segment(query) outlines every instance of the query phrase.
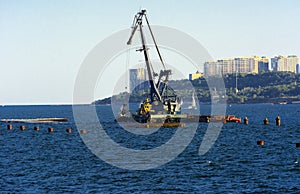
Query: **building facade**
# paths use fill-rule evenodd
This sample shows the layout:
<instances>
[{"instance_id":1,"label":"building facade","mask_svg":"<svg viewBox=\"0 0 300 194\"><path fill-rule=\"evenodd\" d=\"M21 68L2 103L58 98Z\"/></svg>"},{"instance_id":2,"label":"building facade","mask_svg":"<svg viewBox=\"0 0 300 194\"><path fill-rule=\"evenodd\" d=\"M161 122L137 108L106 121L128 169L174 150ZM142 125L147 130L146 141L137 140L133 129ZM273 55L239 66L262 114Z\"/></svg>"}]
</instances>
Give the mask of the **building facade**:
<instances>
[{"instance_id":1,"label":"building facade","mask_svg":"<svg viewBox=\"0 0 300 194\"><path fill-rule=\"evenodd\" d=\"M259 74L261 72L266 72L270 71L269 62L269 58L268 58L264 56L263 57L262 56L260 61L259 59L258 66L258 70Z\"/></svg>"},{"instance_id":2,"label":"building facade","mask_svg":"<svg viewBox=\"0 0 300 194\"><path fill-rule=\"evenodd\" d=\"M289 56L276 56L272 58L271 57L271 62L272 70L275 71L279 71L292 72L296 73L296 68L298 63L299 65L299 58L295 55L291 55Z\"/></svg>"},{"instance_id":3,"label":"building facade","mask_svg":"<svg viewBox=\"0 0 300 194\"><path fill-rule=\"evenodd\" d=\"M221 74L231 74L235 72L236 71L235 60L233 59L221 59L223 60L218 60L218 64L219 68L218 68Z\"/></svg>"},{"instance_id":4,"label":"building facade","mask_svg":"<svg viewBox=\"0 0 300 194\"><path fill-rule=\"evenodd\" d=\"M147 80L146 69L144 68L139 68L135 69L130 69L129 72L129 89L131 92L134 91L144 90L147 84L145 84Z\"/></svg>"},{"instance_id":5,"label":"building facade","mask_svg":"<svg viewBox=\"0 0 300 194\"><path fill-rule=\"evenodd\" d=\"M214 75L218 75L221 74L220 66L219 65L217 60L210 60L212 61L208 61L204 63L204 74L208 76Z\"/></svg>"},{"instance_id":6,"label":"building facade","mask_svg":"<svg viewBox=\"0 0 300 194\"><path fill-rule=\"evenodd\" d=\"M252 57L246 57L230 58L218 60L211 61L207 61L204 65L204 74L208 76L217 75L222 75L238 73L254 74L263 71L269 71L269 59L266 57L250 56Z\"/></svg>"},{"instance_id":7,"label":"building facade","mask_svg":"<svg viewBox=\"0 0 300 194\"><path fill-rule=\"evenodd\" d=\"M192 80L198 79L202 77L203 77L203 73L202 73L198 71L195 73L189 74L189 78L190 82Z\"/></svg>"}]
</instances>

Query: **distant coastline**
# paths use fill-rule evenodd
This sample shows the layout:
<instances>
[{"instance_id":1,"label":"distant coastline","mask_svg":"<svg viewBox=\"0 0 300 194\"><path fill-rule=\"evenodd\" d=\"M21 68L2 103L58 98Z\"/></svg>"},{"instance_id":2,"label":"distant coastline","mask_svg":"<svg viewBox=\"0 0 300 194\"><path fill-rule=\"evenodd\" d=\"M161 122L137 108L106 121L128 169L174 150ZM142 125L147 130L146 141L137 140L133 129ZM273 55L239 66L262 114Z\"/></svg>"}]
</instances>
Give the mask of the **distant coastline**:
<instances>
[{"instance_id":1,"label":"distant coastline","mask_svg":"<svg viewBox=\"0 0 300 194\"><path fill-rule=\"evenodd\" d=\"M212 97L220 103L239 104L253 104L262 103L285 104L300 104L300 74L297 74L289 72L265 72L267 73L255 74L240 74L235 77L235 75L227 75L223 77L225 87L225 91L217 91L213 94L210 93L205 79L201 78L191 81L186 79L184 80L174 80L169 82L171 86L175 86L175 88L183 88L176 91L178 96L182 98L186 102L191 101L193 91L186 89L192 83L197 98L200 103L211 103ZM109 104L113 101L125 102L128 101L134 103L138 103L142 101L147 97L148 91L140 91L129 94L124 92L114 96L92 102L93 105L100 105ZM236 80L238 80L237 88L238 92L236 94ZM225 100L224 94L228 97Z\"/></svg>"}]
</instances>

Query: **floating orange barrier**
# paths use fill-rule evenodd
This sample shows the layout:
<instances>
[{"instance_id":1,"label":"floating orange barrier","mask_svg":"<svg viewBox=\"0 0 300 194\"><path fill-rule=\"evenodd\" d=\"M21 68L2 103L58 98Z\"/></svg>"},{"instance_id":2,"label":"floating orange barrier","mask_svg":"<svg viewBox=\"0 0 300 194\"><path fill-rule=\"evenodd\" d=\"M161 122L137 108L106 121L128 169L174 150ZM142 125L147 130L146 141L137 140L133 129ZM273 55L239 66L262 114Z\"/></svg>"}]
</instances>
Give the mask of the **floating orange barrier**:
<instances>
[{"instance_id":1,"label":"floating orange barrier","mask_svg":"<svg viewBox=\"0 0 300 194\"><path fill-rule=\"evenodd\" d=\"M23 125L21 125L20 128L20 130L24 131L25 130L25 126Z\"/></svg>"},{"instance_id":2,"label":"floating orange barrier","mask_svg":"<svg viewBox=\"0 0 300 194\"><path fill-rule=\"evenodd\" d=\"M130 123L125 125L127 126L134 127L151 128L161 128L159 127L168 128L172 128L183 127L181 128L185 127L185 124L183 123L176 122L173 122L169 123Z\"/></svg>"},{"instance_id":3,"label":"floating orange barrier","mask_svg":"<svg viewBox=\"0 0 300 194\"><path fill-rule=\"evenodd\" d=\"M53 132L55 130L53 128L49 127L48 130L48 132Z\"/></svg>"},{"instance_id":4,"label":"floating orange barrier","mask_svg":"<svg viewBox=\"0 0 300 194\"><path fill-rule=\"evenodd\" d=\"M67 134L68 133L72 133L72 129L71 128L67 128L69 129L66 129Z\"/></svg>"},{"instance_id":5,"label":"floating orange barrier","mask_svg":"<svg viewBox=\"0 0 300 194\"><path fill-rule=\"evenodd\" d=\"M233 115L226 115L225 120L226 118L226 122L231 122L240 123L241 122L241 118L236 117Z\"/></svg>"},{"instance_id":6,"label":"floating orange barrier","mask_svg":"<svg viewBox=\"0 0 300 194\"><path fill-rule=\"evenodd\" d=\"M35 126L34 129L35 131L39 131L40 127L39 129L39 126Z\"/></svg>"},{"instance_id":7,"label":"floating orange barrier","mask_svg":"<svg viewBox=\"0 0 300 194\"><path fill-rule=\"evenodd\" d=\"M86 134L87 132L87 130L83 129L81 130L80 131L81 134Z\"/></svg>"},{"instance_id":8,"label":"floating orange barrier","mask_svg":"<svg viewBox=\"0 0 300 194\"><path fill-rule=\"evenodd\" d=\"M300 142L298 143L296 143L296 147L299 148L300 148Z\"/></svg>"}]
</instances>

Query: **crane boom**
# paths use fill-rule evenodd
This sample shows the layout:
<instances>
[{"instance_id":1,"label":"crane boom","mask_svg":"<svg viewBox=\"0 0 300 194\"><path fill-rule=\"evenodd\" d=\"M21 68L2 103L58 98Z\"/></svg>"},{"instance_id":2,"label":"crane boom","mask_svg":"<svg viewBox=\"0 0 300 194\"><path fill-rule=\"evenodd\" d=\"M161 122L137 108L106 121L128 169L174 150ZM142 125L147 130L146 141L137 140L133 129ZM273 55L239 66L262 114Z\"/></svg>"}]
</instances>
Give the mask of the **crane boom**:
<instances>
[{"instance_id":1,"label":"crane boom","mask_svg":"<svg viewBox=\"0 0 300 194\"><path fill-rule=\"evenodd\" d=\"M132 39L138 27L138 25L137 25L133 27L133 31L132 29L131 35L127 43L127 45L131 45L132 41Z\"/></svg>"},{"instance_id":2,"label":"crane boom","mask_svg":"<svg viewBox=\"0 0 300 194\"><path fill-rule=\"evenodd\" d=\"M157 100L162 102L162 98L155 83L155 79L152 70L153 69L149 58L148 49L147 50L145 39L142 28L142 25L138 25L140 26L140 30L142 43L142 49L144 53L145 60L148 74L149 78L150 85L151 101Z\"/></svg>"}]
</instances>

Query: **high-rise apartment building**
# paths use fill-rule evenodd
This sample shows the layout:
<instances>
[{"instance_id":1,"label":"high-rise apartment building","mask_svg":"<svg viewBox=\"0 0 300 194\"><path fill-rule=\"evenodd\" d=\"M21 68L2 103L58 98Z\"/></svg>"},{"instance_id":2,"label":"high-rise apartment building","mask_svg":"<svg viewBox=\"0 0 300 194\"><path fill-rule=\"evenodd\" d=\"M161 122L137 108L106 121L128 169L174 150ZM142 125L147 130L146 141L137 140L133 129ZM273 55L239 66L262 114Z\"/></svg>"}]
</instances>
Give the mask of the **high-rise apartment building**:
<instances>
[{"instance_id":1,"label":"high-rise apartment building","mask_svg":"<svg viewBox=\"0 0 300 194\"><path fill-rule=\"evenodd\" d=\"M287 57L287 67L288 71L295 72L296 72L296 67L298 63L299 65L299 58L295 55L291 55Z\"/></svg>"},{"instance_id":2,"label":"high-rise apartment building","mask_svg":"<svg viewBox=\"0 0 300 194\"><path fill-rule=\"evenodd\" d=\"M221 59L223 60L218 60L218 62L219 68L222 74L231 74L235 72L236 70L235 64L235 60L233 59Z\"/></svg>"},{"instance_id":3,"label":"high-rise apartment building","mask_svg":"<svg viewBox=\"0 0 300 194\"><path fill-rule=\"evenodd\" d=\"M258 72L265 72L270 71L269 64L269 58L263 56L263 58L262 56L260 61L259 59L258 66Z\"/></svg>"},{"instance_id":4,"label":"high-rise apartment building","mask_svg":"<svg viewBox=\"0 0 300 194\"><path fill-rule=\"evenodd\" d=\"M289 55L291 56L276 56L273 58L271 58L271 62L272 70L275 71L283 71L296 72L296 65L299 64L299 59L298 57L294 55Z\"/></svg>"},{"instance_id":5,"label":"high-rise apartment building","mask_svg":"<svg viewBox=\"0 0 300 194\"><path fill-rule=\"evenodd\" d=\"M244 57L232 58L217 60L211 61L207 61L204 65L204 73L209 76L212 75L218 75L223 74L223 75L227 74L242 73L247 73L245 74L251 73L255 73L253 74L263 71L267 71L269 70L268 65L269 67L269 59L266 57L250 56L252 57Z\"/></svg>"},{"instance_id":6,"label":"high-rise apartment building","mask_svg":"<svg viewBox=\"0 0 300 194\"><path fill-rule=\"evenodd\" d=\"M139 68L135 69L130 69L129 72L129 83L130 83L129 87L130 91L136 91L145 89L146 84L144 83L147 81L146 70L145 68Z\"/></svg>"},{"instance_id":7,"label":"high-rise apartment building","mask_svg":"<svg viewBox=\"0 0 300 194\"><path fill-rule=\"evenodd\" d=\"M216 60L211 60L204 63L204 74L208 76L214 75L218 75L221 74L222 71L220 69L219 62Z\"/></svg>"},{"instance_id":8,"label":"high-rise apartment building","mask_svg":"<svg viewBox=\"0 0 300 194\"><path fill-rule=\"evenodd\" d=\"M300 65L298 63L296 66L296 73L299 74L300 72Z\"/></svg>"}]
</instances>

